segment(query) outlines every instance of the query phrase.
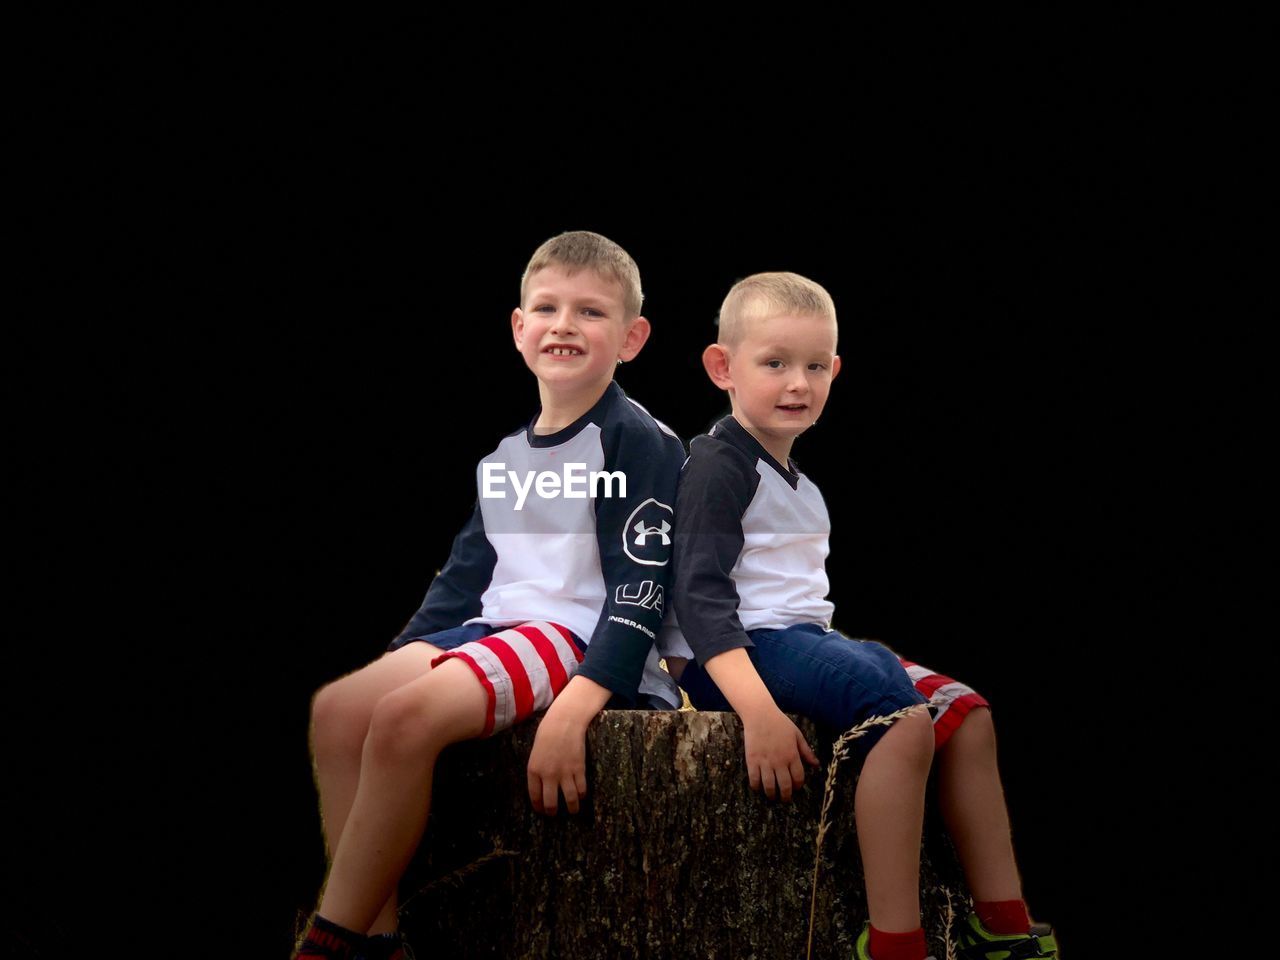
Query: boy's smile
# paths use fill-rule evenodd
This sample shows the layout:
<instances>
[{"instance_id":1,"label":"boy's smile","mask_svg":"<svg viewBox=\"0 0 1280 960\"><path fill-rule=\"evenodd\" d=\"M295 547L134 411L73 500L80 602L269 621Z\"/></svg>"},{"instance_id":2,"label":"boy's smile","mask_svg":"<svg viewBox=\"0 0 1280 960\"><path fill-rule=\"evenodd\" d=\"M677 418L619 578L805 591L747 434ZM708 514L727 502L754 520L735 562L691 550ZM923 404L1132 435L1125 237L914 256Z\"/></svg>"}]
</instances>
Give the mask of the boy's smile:
<instances>
[{"instance_id":1,"label":"boy's smile","mask_svg":"<svg viewBox=\"0 0 1280 960\"><path fill-rule=\"evenodd\" d=\"M557 264L539 270L527 279L525 302L512 313L513 338L528 367L537 376L545 415L564 426L591 407L612 380L618 361L631 359L638 353L648 336L649 322L641 316L626 320L622 288L617 282L586 267L571 273Z\"/></svg>"},{"instance_id":2,"label":"boy's smile","mask_svg":"<svg viewBox=\"0 0 1280 960\"><path fill-rule=\"evenodd\" d=\"M816 421L825 406L832 380L839 370L841 361L836 354L836 325L829 317L813 315L786 315L751 320L741 341L734 346L712 345L703 358L714 381L730 393L734 417L781 463L786 464L794 439ZM716 350L723 359L713 358Z\"/></svg>"}]
</instances>

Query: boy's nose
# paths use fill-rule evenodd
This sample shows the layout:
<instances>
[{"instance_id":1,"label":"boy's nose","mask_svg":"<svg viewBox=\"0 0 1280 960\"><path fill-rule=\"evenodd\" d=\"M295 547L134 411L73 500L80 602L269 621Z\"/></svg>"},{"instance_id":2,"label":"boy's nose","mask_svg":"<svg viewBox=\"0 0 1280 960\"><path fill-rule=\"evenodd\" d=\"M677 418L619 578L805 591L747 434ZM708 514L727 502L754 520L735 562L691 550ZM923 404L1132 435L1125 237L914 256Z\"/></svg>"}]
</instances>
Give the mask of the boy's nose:
<instances>
[{"instance_id":1,"label":"boy's nose","mask_svg":"<svg viewBox=\"0 0 1280 960\"><path fill-rule=\"evenodd\" d=\"M572 328L572 316L571 312L566 310L557 313L550 329L555 332L567 331Z\"/></svg>"}]
</instances>

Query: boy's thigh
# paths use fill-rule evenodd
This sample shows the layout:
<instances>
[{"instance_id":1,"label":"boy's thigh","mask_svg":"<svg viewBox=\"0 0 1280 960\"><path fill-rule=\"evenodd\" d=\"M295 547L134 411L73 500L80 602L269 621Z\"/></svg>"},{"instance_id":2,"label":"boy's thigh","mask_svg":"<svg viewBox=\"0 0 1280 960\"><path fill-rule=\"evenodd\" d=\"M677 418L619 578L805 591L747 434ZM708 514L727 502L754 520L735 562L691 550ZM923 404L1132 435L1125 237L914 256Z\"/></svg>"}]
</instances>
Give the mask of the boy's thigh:
<instances>
[{"instance_id":1,"label":"boy's thigh","mask_svg":"<svg viewBox=\"0 0 1280 960\"><path fill-rule=\"evenodd\" d=\"M433 667L451 659L457 659L469 667L485 692L487 704L483 736L491 735L526 719L535 712L546 709L575 673L586 650L580 639L565 627L546 621L531 621L507 628L484 627L479 637L447 648L430 660Z\"/></svg>"},{"instance_id":2,"label":"boy's thigh","mask_svg":"<svg viewBox=\"0 0 1280 960\"><path fill-rule=\"evenodd\" d=\"M754 646L748 653L779 707L785 712L801 714L834 731L844 731L871 716L882 716L924 701L896 655L877 642L851 639L813 623L779 629L750 631Z\"/></svg>"},{"instance_id":3,"label":"boy's thigh","mask_svg":"<svg viewBox=\"0 0 1280 960\"><path fill-rule=\"evenodd\" d=\"M431 670L433 661L444 651L491 631L481 624L456 628L408 641L394 643L383 656L337 681L328 688L327 696L338 701L346 712L362 710L370 714L374 706L381 697L426 675Z\"/></svg>"}]
</instances>

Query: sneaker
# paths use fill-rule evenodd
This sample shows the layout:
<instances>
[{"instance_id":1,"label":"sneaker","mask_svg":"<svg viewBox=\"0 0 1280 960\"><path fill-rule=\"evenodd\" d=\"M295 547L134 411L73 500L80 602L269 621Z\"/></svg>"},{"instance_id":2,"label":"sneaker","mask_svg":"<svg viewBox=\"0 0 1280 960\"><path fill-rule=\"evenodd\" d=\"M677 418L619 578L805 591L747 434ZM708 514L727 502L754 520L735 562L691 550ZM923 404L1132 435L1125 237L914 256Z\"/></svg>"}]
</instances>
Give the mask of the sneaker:
<instances>
[{"instance_id":1,"label":"sneaker","mask_svg":"<svg viewBox=\"0 0 1280 960\"><path fill-rule=\"evenodd\" d=\"M363 947L352 960L414 960L414 955L408 944L403 940L400 932L370 936L366 939Z\"/></svg>"},{"instance_id":2,"label":"sneaker","mask_svg":"<svg viewBox=\"0 0 1280 960\"><path fill-rule=\"evenodd\" d=\"M853 960L874 960L869 952L870 926L867 922L862 929L855 943L855 950ZM934 956L928 956L924 960L935 960Z\"/></svg>"},{"instance_id":3,"label":"sneaker","mask_svg":"<svg viewBox=\"0 0 1280 960\"><path fill-rule=\"evenodd\" d=\"M1058 958L1057 945L1050 925L1041 923L1032 924L1028 934L1003 935L992 933L984 928L976 914L970 913L965 919L959 934L957 956L961 960L1033 960L1037 958Z\"/></svg>"}]
</instances>

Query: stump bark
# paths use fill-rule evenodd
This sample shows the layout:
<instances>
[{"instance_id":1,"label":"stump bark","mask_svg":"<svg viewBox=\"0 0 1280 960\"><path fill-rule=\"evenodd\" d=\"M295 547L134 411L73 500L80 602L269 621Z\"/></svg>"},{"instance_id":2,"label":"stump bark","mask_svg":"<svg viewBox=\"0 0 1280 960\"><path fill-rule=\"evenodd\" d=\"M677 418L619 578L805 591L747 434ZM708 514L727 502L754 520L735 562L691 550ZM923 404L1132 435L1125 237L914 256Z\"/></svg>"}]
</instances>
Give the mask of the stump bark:
<instances>
[{"instance_id":1,"label":"stump bark","mask_svg":"<svg viewBox=\"0 0 1280 960\"><path fill-rule=\"evenodd\" d=\"M402 887L403 929L420 960L431 958L618 958L624 960L806 957L817 830L831 754L831 740L817 737L809 721L797 721L823 762L788 806L750 791L744 768L741 721L734 713L605 711L593 722L588 735L588 794L580 814L547 818L533 812L527 795L526 766L538 720L488 739L456 745L440 758L426 837ZM841 763L817 875L812 957L848 958L867 913L853 814L856 765ZM926 818L922 871L922 906L930 950L942 958L949 913L963 917L968 898L953 847L935 815Z\"/></svg>"}]
</instances>

